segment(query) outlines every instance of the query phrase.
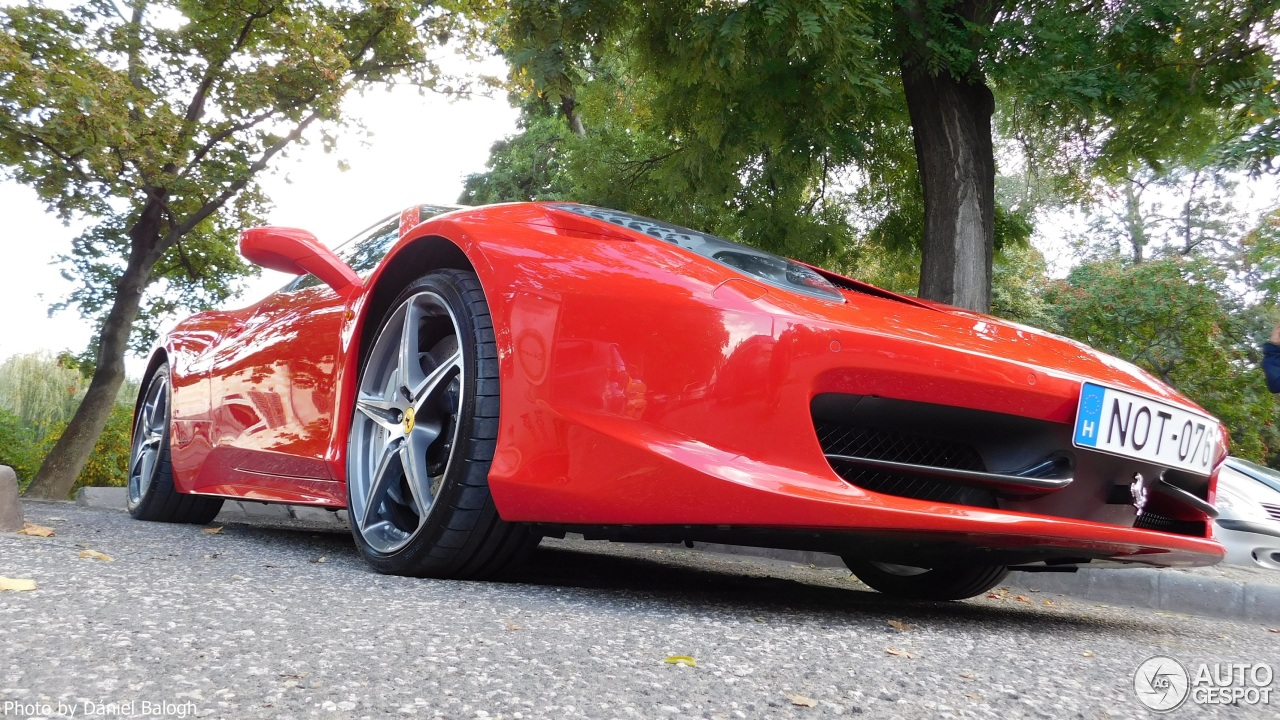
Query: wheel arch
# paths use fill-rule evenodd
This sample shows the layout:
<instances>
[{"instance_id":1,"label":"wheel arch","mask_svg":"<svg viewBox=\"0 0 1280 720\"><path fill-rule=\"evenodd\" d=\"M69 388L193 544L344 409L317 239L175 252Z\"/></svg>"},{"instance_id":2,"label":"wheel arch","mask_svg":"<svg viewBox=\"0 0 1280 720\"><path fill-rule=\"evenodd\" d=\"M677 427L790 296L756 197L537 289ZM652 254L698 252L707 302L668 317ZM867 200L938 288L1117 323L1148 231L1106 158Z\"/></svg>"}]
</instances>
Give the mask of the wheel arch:
<instances>
[{"instance_id":1,"label":"wheel arch","mask_svg":"<svg viewBox=\"0 0 1280 720\"><path fill-rule=\"evenodd\" d=\"M146 391L148 381L158 368L163 365L169 366L169 352L165 347L161 346L153 350L141 379L139 391L135 398L133 417L136 423L137 414Z\"/></svg>"},{"instance_id":2,"label":"wheel arch","mask_svg":"<svg viewBox=\"0 0 1280 720\"><path fill-rule=\"evenodd\" d=\"M346 441L351 422L351 408L354 401L360 373L373 341L377 324L402 290L414 280L433 270L451 268L477 273L477 264L458 243L440 234L424 234L418 237L409 237L391 252L368 282L368 286L356 308L354 335L345 352L346 358L339 371L339 399L329 455L330 476L346 484ZM482 276L482 289L485 284Z\"/></svg>"},{"instance_id":3,"label":"wheel arch","mask_svg":"<svg viewBox=\"0 0 1280 720\"><path fill-rule=\"evenodd\" d=\"M390 308L392 302L407 285L427 272L438 269L451 268L475 272L476 268L467 255L457 244L440 235L426 235L407 242L386 259L367 294L361 310L359 325L361 329L357 351L353 358L357 368L362 365L373 339L370 323L376 323Z\"/></svg>"}]
</instances>

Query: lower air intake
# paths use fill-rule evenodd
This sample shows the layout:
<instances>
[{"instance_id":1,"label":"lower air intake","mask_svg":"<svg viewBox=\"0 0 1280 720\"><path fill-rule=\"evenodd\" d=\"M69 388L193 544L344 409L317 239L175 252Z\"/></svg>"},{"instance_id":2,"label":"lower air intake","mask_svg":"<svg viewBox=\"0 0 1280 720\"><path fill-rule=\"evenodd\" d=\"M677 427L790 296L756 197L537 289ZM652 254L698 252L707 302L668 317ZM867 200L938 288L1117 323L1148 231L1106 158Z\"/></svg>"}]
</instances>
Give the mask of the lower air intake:
<instances>
[{"instance_id":1,"label":"lower air intake","mask_svg":"<svg viewBox=\"0 0 1280 720\"><path fill-rule=\"evenodd\" d=\"M922 466L982 472L987 469L981 458L971 447L951 441L855 426L818 419L815 428L824 454L850 456ZM935 479L860 467L833 459L830 464L841 478L853 485L874 492L922 500L985 507L996 507L996 495L989 490Z\"/></svg>"}]
</instances>

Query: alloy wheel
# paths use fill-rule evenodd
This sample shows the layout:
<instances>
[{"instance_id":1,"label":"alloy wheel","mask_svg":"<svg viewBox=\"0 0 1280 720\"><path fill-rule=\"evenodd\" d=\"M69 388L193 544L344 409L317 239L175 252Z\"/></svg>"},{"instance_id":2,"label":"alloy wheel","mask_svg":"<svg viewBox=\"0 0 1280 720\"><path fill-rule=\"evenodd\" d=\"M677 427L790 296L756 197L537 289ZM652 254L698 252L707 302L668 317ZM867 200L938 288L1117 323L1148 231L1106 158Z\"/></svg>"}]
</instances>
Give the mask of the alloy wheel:
<instances>
[{"instance_id":1,"label":"alloy wheel","mask_svg":"<svg viewBox=\"0 0 1280 720\"><path fill-rule=\"evenodd\" d=\"M455 454L464 370L457 321L445 300L435 292L425 291L410 296L391 315L376 338L359 384L348 452L349 515L355 529L374 551L387 555L402 549L423 529Z\"/></svg>"}]
</instances>

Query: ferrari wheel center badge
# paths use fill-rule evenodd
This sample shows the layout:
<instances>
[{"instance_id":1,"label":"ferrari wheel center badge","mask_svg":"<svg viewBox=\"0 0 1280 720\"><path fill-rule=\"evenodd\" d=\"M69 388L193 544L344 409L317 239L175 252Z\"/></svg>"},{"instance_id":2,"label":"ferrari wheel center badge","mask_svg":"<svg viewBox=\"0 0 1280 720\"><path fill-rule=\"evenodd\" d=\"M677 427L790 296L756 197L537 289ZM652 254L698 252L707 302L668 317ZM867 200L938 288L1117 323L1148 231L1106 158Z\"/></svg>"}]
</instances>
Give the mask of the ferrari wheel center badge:
<instances>
[{"instance_id":1,"label":"ferrari wheel center badge","mask_svg":"<svg viewBox=\"0 0 1280 720\"><path fill-rule=\"evenodd\" d=\"M403 416L402 424L405 434L411 433L415 424L415 413L413 407L409 407L405 409Z\"/></svg>"}]
</instances>

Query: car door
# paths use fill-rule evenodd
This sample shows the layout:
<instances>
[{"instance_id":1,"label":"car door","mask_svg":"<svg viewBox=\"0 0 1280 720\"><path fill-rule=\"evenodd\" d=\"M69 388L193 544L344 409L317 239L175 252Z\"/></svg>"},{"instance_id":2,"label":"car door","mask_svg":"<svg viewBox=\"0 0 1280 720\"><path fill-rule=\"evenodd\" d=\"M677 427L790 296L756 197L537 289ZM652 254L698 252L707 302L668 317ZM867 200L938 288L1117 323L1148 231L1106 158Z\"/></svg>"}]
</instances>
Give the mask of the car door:
<instances>
[{"instance_id":1,"label":"car door","mask_svg":"<svg viewBox=\"0 0 1280 720\"><path fill-rule=\"evenodd\" d=\"M204 491L281 500L321 502L332 499L336 492L325 460L337 402L334 376L340 350L340 331L347 314L349 301L311 275L304 275L248 310L240 325L226 335L217 349L210 373L210 393L213 421L213 450L203 476L208 476ZM398 217L383 221L339 247L337 254L360 275L368 275L398 238L400 222Z\"/></svg>"}]
</instances>

